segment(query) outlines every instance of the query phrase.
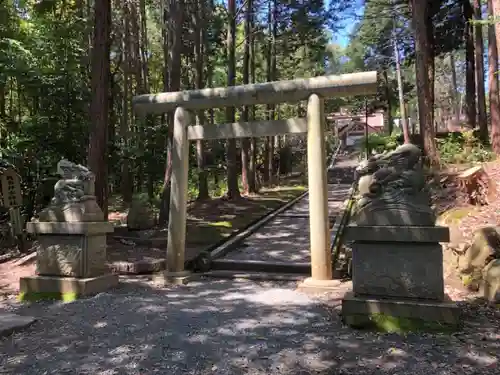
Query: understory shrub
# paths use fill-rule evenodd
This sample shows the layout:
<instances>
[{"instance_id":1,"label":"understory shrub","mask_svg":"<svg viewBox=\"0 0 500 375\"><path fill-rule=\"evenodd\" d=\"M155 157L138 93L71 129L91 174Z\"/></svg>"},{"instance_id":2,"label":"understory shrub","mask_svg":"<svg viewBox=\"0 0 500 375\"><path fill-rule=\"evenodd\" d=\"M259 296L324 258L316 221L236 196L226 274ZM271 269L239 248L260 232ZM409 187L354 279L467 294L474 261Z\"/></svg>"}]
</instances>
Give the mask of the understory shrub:
<instances>
[{"instance_id":1,"label":"understory shrub","mask_svg":"<svg viewBox=\"0 0 500 375\"><path fill-rule=\"evenodd\" d=\"M385 151L391 151L395 149L398 145L398 141L399 133L394 131L391 135L387 135L379 133L372 133L368 135L368 145L370 152L381 153ZM366 143L366 137L361 140L363 147Z\"/></svg>"},{"instance_id":2,"label":"understory shrub","mask_svg":"<svg viewBox=\"0 0 500 375\"><path fill-rule=\"evenodd\" d=\"M478 138L474 135L473 131L468 131L461 133L450 133L445 139L436 139L441 160L445 164L464 164L480 162L485 162L493 159L494 155L490 149L482 144Z\"/></svg>"}]
</instances>

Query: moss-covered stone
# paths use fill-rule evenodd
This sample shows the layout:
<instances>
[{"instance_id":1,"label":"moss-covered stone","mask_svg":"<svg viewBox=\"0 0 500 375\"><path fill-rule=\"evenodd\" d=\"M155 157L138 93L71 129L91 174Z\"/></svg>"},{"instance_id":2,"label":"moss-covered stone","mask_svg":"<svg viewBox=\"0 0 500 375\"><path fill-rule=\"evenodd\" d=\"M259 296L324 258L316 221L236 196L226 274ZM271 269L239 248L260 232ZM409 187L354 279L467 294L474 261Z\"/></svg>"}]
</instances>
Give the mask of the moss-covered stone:
<instances>
[{"instance_id":1,"label":"moss-covered stone","mask_svg":"<svg viewBox=\"0 0 500 375\"><path fill-rule=\"evenodd\" d=\"M459 222L470 214L474 212L476 208L472 206L468 206L466 207L455 207L448 210L444 212L439 216L438 220L442 225L451 224Z\"/></svg>"},{"instance_id":2,"label":"moss-covered stone","mask_svg":"<svg viewBox=\"0 0 500 375\"><path fill-rule=\"evenodd\" d=\"M351 327L359 329L373 329L381 332L392 333L425 332L452 332L457 330L458 326L435 321L428 321L420 319L400 317L379 313L373 313L368 315L360 314L352 314L344 318L344 322Z\"/></svg>"},{"instance_id":3,"label":"moss-covered stone","mask_svg":"<svg viewBox=\"0 0 500 375\"><path fill-rule=\"evenodd\" d=\"M18 295L18 301L24 302L33 301L31 302L46 300L56 300L66 302L71 302L80 298L80 296L76 293L71 293L49 292L32 292L28 293L22 292Z\"/></svg>"}]
</instances>

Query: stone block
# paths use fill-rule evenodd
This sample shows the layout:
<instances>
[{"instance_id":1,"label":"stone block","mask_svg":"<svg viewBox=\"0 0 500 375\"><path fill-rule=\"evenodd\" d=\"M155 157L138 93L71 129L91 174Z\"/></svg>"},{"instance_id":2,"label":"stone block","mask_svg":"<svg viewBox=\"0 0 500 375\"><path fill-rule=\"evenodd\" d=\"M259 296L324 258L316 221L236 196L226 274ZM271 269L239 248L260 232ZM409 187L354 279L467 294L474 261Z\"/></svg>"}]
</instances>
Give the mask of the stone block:
<instances>
[{"instance_id":1,"label":"stone block","mask_svg":"<svg viewBox=\"0 0 500 375\"><path fill-rule=\"evenodd\" d=\"M43 222L40 221L36 222L30 222L26 223L26 228L27 232L37 235L50 234L71 234L94 235L113 232L114 230L113 226L108 222Z\"/></svg>"},{"instance_id":2,"label":"stone block","mask_svg":"<svg viewBox=\"0 0 500 375\"><path fill-rule=\"evenodd\" d=\"M177 285L187 285L195 276L189 271L180 271L178 272L164 271L153 275L153 283L160 286Z\"/></svg>"},{"instance_id":3,"label":"stone block","mask_svg":"<svg viewBox=\"0 0 500 375\"><path fill-rule=\"evenodd\" d=\"M33 276L20 278L20 289L19 300L33 300L56 299L67 301L75 300L79 298L96 294L117 286L119 282L119 277L115 274L106 274L95 277L87 278L58 277L48 276Z\"/></svg>"},{"instance_id":4,"label":"stone block","mask_svg":"<svg viewBox=\"0 0 500 375\"><path fill-rule=\"evenodd\" d=\"M79 223L41 222L39 223L28 223L28 232L37 234L37 239L35 246L37 253L37 274L43 276L54 276L86 278L102 275L108 272L106 252L106 233L112 231L112 226L107 223Z\"/></svg>"},{"instance_id":5,"label":"stone block","mask_svg":"<svg viewBox=\"0 0 500 375\"><path fill-rule=\"evenodd\" d=\"M449 242L450 237L449 228L441 226L425 227L420 227L410 226L406 227L398 226L366 226L350 225L345 228L343 235L343 239L361 242L409 242L428 243Z\"/></svg>"},{"instance_id":6,"label":"stone block","mask_svg":"<svg viewBox=\"0 0 500 375\"><path fill-rule=\"evenodd\" d=\"M149 260L129 261L122 261L112 262L109 266L112 271L116 273L123 274L147 274L159 272L165 269L165 259L147 259Z\"/></svg>"},{"instance_id":7,"label":"stone block","mask_svg":"<svg viewBox=\"0 0 500 375\"><path fill-rule=\"evenodd\" d=\"M361 295L369 295L385 297L419 298L435 300L443 300L444 296L443 263L442 245L429 243L414 243L392 242L379 243L375 242L355 242L352 246L352 262L353 290L356 296Z\"/></svg>"},{"instance_id":8,"label":"stone block","mask_svg":"<svg viewBox=\"0 0 500 375\"><path fill-rule=\"evenodd\" d=\"M434 213L430 208L427 210L418 210L411 206L405 207L402 203L398 206L388 207L387 202L375 202L368 207L359 209L355 208L352 217L353 221L361 225L386 226L430 226L434 224L436 219Z\"/></svg>"},{"instance_id":9,"label":"stone block","mask_svg":"<svg viewBox=\"0 0 500 375\"><path fill-rule=\"evenodd\" d=\"M339 280L317 280L310 277L298 284L297 290L301 292L313 294L320 293L326 293L330 292L337 291L341 283Z\"/></svg>"},{"instance_id":10,"label":"stone block","mask_svg":"<svg viewBox=\"0 0 500 375\"><path fill-rule=\"evenodd\" d=\"M0 337L8 336L13 333L21 330L27 327L35 322L37 320L33 317L27 316L23 316L7 313L0 313Z\"/></svg>"},{"instance_id":11,"label":"stone block","mask_svg":"<svg viewBox=\"0 0 500 375\"><path fill-rule=\"evenodd\" d=\"M347 293L342 302L342 316L345 323L356 328L374 327L387 331L416 331L453 330L458 328L460 324L460 309L454 302L434 301L426 301L406 299L387 299L368 296L356 296L352 293Z\"/></svg>"},{"instance_id":12,"label":"stone block","mask_svg":"<svg viewBox=\"0 0 500 375\"><path fill-rule=\"evenodd\" d=\"M38 215L40 222L100 222L104 221L104 216L103 212L96 202L95 197L88 197L88 199L76 202L70 202L63 204L52 204L41 211Z\"/></svg>"},{"instance_id":13,"label":"stone block","mask_svg":"<svg viewBox=\"0 0 500 375\"><path fill-rule=\"evenodd\" d=\"M127 219L127 225L129 229L140 230L146 230L154 227L155 223L155 216L152 205L147 201L136 199L132 201L132 202L128 212Z\"/></svg>"},{"instance_id":14,"label":"stone block","mask_svg":"<svg viewBox=\"0 0 500 375\"><path fill-rule=\"evenodd\" d=\"M483 269L482 273L483 279L481 287L481 293L489 302L496 303L500 303L500 259L494 259Z\"/></svg>"}]
</instances>

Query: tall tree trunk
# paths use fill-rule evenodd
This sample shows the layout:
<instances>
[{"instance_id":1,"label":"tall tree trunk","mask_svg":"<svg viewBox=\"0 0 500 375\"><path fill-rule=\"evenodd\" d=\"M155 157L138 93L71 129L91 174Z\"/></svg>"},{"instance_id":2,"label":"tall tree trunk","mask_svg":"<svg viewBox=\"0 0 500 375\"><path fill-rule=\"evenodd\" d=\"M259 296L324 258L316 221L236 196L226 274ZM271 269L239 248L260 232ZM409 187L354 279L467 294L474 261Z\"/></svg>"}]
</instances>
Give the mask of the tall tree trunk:
<instances>
[{"instance_id":1,"label":"tall tree trunk","mask_svg":"<svg viewBox=\"0 0 500 375\"><path fill-rule=\"evenodd\" d=\"M404 143L410 143L408 124L408 117L406 111L404 95L403 83L401 69L399 48L397 42L395 35L393 37L393 46L396 65L396 72L398 84L398 88L400 108L401 120L404 138Z\"/></svg>"},{"instance_id":2,"label":"tall tree trunk","mask_svg":"<svg viewBox=\"0 0 500 375\"><path fill-rule=\"evenodd\" d=\"M123 87L122 108L122 115L120 129L121 144L123 148L123 157L121 167L121 181L120 189L123 201L129 204L132 200L133 192L133 184L129 160L129 141L128 137L129 129L129 103L132 83L131 85L130 73L131 69L130 62L130 48L131 44L130 39L130 17L127 1L123 5L123 19L122 54Z\"/></svg>"},{"instance_id":3,"label":"tall tree trunk","mask_svg":"<svg viewBox=\"0 0 500 375\"><path fill-rule=\"evenodd\" d=\"M387 69L384 69L383 74L384 83L385 89L385 96L387 109L386 113L387 123L388 121L387 127L387 131L389 135L392 134L393 130L392 108L391 99L391 93L392 91L390 86L390 82L389 82ZM335 129L337 129L336 126Z\"/></svg>"},{"instance_id":4,"label":"tall tree trunk","mask_svg":"<svg viewBox=\"0 0 500 375\"><path fill-rule=\"evenodd\" d=\"M249 177L248 181L249 185L249 193L257 193L258 189L257 182L257 172L256 168L257 164L257 138L251 138L250 143ZM256 57L255 46L254 27L255 25L253 11L251 14L251 26L250 41L250 67L251 83L256 83ZM251 120L255 121L256 117L255 106L251 106Z\"/></svg>"},{"instance_id":5,"label":"tall tree trunk","mask_svg":"<svg viewBox=\"0 0 500 375\"><path fill-rule=\"evenodd\" d=\"M272 21L272 42L271 61L272 77L272 81L278 80L277 65L277 43L278 21L278 0L273 0ZM271 178L270 182L273 184L278 183L279 185L278 164L275 160L275 155L279 155L279 149L280 145L279 136L275 136L271 138L270 162ZM272 112L272 119L274 120L279 119L279 105L273 107Z\"/></svg>"},{"instance_id":6,"label":"tall tree trunk","mask_svg":"<svg viewBox=\"0 0 500 375\"><path fill-rule=\"evenodd\" d=\"M500 0L492 0L491 3L491 16L495 18L500 17ZM494 21L495 32L497 49L497 54L500 58L500 22Z\"/></svg>"},{"instance_id":7,"label":"tall tree trunk","mask_svg":"<svg viewBox=\"0 0 500 375\"><path fill-rule=\"evenodd\" d=\"M463 16L465 20L465 30L464 34L465 42L466 77L466 99L465 101L468 126L473 129L476 125L476 102L475 61L474 40L472 20L473 16L473 9L469 0L463 0L462 6L463 12Z\"/></svg>"},{"instance_id":8,"label":"tall tree trunk","mask_svg":"<svg viewBox=\"0 0 500 375\"><path fill-rule=\"evenodd\" d=\"M449 64L451 72L452 82L451 80L450 95L452 100L454 115L457 126L460 122L460 107L458 94L457 83L456 69L454 57L454 53L453 51L449 53Z\"/></svg>"},{"instance_id":9,"label":"tall tree trunk","mask_svg":"<svg viewBox=\"0 0 500 375\"><path fill-rule=\"evenodd\" d=\"M235 56L236 19L236 0L228 0L228 19L227 42L228 65L227 86L235 86L236 65ZM227 182L228 184L227 199L235 199L240 198L240 195L238 183L237 154L236 139L227 139ZM226 107L226 119L229 124L235 122L235 107Z\"/></svg>"},{"instance_id":10,"label":"tall tree trunk","mask_svg":"<svg viewBox=\"0 0 500 375\"><path fill-rule=\"evenodd\" d=\"M197 9L195 10L193 18L195 41L194 45L195 53L195 85L197 89L202 89L204 85L203 71L204 67L204 60L205 30L205 0L198 0L196 5ZM198 170L198 200L208 199L209 195L207 175L205 168L205 158L204 143L201 139L196 142L196 151ZM206 121L204 109L197 112L197 123L204 126Z\"/></svg>"},{"instance_id":11,"label":"tall tree trunk","mask_svg":"<svg viewBox=\"0 0 500 375\"><path fill-rule=\"evenodd\" d=\"M104 217L107 222L108 204L108 149L107 145L108 135L108 123L109 119L108 114L109 102L108 98L110 74L110 43L111 21L111 2L108 0L96 1L94 5L94 25L93 46L91 60L91 86L93 95L90 103L91 123L88 154L88 164L90 169L95 175L95 192L97 202L104 212Z\"/></svg>"},{"instance_id":12,"label":"tall tree trunk","mask_svg":"<svg viewBox=\"0 0 500 375\"><path fill-rule=\"evenodd\" d=\"M184 16L184 0L169 0L168 14L163 14L168 17L168 27L166 34L168 43L166 60L167 66L167 73L164 78L168 86L165 91L180 91L181 73L182 41L182 35ZM170 197L171 187L170 183L172 168L172 151L173 129L173 118L174 112L169 112L167 118L168 133L167 142L167 164L165 170L162 195L162 199L159 216L159 225L164 224L168 221L168 217L170 208Z\"/></svg>"},{"instance_id":13,"label":"tall tree trunk","mask_svg":"<svg viewBox=\"0 0 500 375\"><path fill-rule=\"evenodd\" d=\"M500 109L499 88L499 84L497 72L498 62L498 37L500 36L498 33L498 24L488 26L488 77L489 97L490 107L491 129L491 145L494 152L498 155L500 155ZM488 0L488 13L491 18L499 15L494 11L499 9L494 7L495 2L500 5L497 0Z\"/></svg>"},{"instance_id":14,"label":"tall tree trunk","mask_svg":"<svg viewBox=\"0 0 500 375\"><path fill-rule=\"evenodd\" d=\"M435 55L432 49L432 41L429 40L429 26L432 30L432 24L429 25L429 5L427 0L411 0L412 21L415 37L416 63L417 89L420 129L422 135L424 150L429 163L432 165L439 165L440 161L434 137L435 134L433 120L433 83L429 75L429 71L433 68L429 66L431 58Z\"/></svg>"},{"instance_id":15,"label":"tall tree trunk","mask_svg":"<svg viewBox=\"0 0 500 375\"><path fill-rule=\"evenodd\" d=\"M149 62L148 53L148 42L147 23L146 8L146 4L145 0L140 0L139 4L140 26L141 44L140 42L141 61L141 65L143 81L143 88L146 93L150 91L149 86L149 67L148 60Z\"/></svg>"},{"instance_id":16,"label":"tall tree trunk","mask_svg":"<svg viewBox=\"0 0 500 375\"><path fill-rule=\"evenodd\" d=\"M270 82L275 80L276 66L275 46L276 28L276 17L277 5L276 0L269 0L268 5L268 36L269 34L267 53L267 81ZM264 160L264 181L271 185L273 184L274 137L266 137ZM267 105L268 115L268 120L273 121L275 120L275 105Z\"/></svg>"},{"instance_id":17,"label":"tall tree trunk","mask_svg":"<svg viewBox=\"0 0 500 375\"><path fill-rule=\"evenodd\" d=\"M243 68L243 84L249 84L250 56L250 40L252 31L251 26L251 20L253 8L253 4L252 0L247 0L247 7L245 15L244 34L244 45ZM244 194L248 194L250 190L250 183L249 181L251 178L249 174L250 154L250 138L242 138L242 145L241 159L242 163L242 185ZM244 106L242 114L242 121L249 121L249 106Z\"/></svg>"},{"instance_id":18,"label":"tall tree trunk","mask_svg":"<svg viewBox=\"0 0 500 375\"><path fill-rule=\"evenodd\" d=\"M436 51L434 32L434 24L432 16L436 10L435 7L436 2L433 2L433 0L428 0L426 14L425 18L427 39L428 46L427 47L428 52L426 56L427 60L426 66L428 76L429 84L429 97L431 105L431 109L429 114L431 121L433 132L435 127L434 128L435 121L434 117L435 91L435 49ZM435 131L431 134L434 138ZM435 142L433 137L433 143L435 147Z\"/></svg>"},{"instance_id":19,"label":"tall tree trunk","mask_svg":"<svg viewBox=\"0 0 500 375\"><path fill-rule=\"evenodd\" d=\"M485 72L484 71L484 52L482 24L480 22L482 19L482 15L481 0L474 0L474 19L478 22L475 26L475 55L476 77L477 99L479 129L480 133L479 135L481 140L484 144L489 143L486 107L484 79Z\"/></svg>"}]
</instances>

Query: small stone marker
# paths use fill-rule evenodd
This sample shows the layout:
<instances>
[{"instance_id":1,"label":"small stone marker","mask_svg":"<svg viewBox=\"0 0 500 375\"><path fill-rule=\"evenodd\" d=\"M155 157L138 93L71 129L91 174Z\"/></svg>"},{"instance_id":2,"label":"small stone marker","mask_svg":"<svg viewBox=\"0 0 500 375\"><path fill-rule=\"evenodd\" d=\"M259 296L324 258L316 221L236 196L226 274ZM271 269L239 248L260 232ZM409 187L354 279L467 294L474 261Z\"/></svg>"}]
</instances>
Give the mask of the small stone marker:
<instances>
[{"instance_id":1,"label":"small stone marker","mask_svg":"<svg viewBox=\"0 0 500 375\"><path fill-rule=\"evenodd\" d=\"M127 217L127 228L134 230L145 230L153 228L155 224L155 217L152 205L146 200L142 199L133 199L132 203L131 203Z\"/></svg>"},{"instance_id":2,"label":"small stone marker","mask_svg":"<svg viewBox=\"0 0 500 375\"><path fill-rule=\"evenodd\" d=\"M359 195L354 206L350 225L346 228L345 239L353 241L352 256L353 292L345 296L342 305L342 312L345 323L354 326L374 325L387 329L384 325L388 321L394 330L409 328L456 328L459 323L459 310L456 304L446 301L443 276L443 255L440 243L449 241L449 228L435 226L435 216L430 204L430 198L425 189L424 175L420 167L420 150L414 145L408 144L399 147L393 152L372 157L358 168L357 172L360 177Z\"/></svg>"},{"instance_id":3,"label":"small stone marker","mask_svg":"<svg viewBox=\"0 0 500 375\"><path fill-rule=\"evenodd\" d=\"M32 317L28 316L22 316L14 314L6 313L0 313L0 337L3 337L9 335L30 325L36 321L36 319Z\"/></svg>"}]
</instances>

